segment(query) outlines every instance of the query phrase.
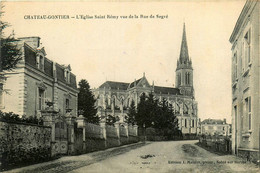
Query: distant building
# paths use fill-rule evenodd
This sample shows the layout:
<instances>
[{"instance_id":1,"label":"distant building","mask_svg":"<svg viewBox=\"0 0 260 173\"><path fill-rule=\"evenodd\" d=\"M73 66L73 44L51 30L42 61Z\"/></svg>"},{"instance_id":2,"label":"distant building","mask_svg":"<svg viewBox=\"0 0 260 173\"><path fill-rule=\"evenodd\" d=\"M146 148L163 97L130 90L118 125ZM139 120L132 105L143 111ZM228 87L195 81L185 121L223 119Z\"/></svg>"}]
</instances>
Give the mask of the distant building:
<instances>
[{"instance_id":1,"label":"distant building","mask_svg":"<svg viewBox=\"0 0 260 173\"><path fill-rule=\"evenodd\" d=\"M237 154L246 158L255 158L259 152L259 135L260 113L260 52L259 42L260 28L259 24L260 12L260 1L247 0L239 17L229 40L232 45L232 149L234 154Z\"/></svg>"},{"instance_id":2,"label":"distant building","mask_svg":"<svg viewBox=\"0 0 260 173\"><path fill-rule=\"evenodd\" d=\"M176 76L176 88L150 85L145 75L141 78L130 83L107 81L100 86L99 88L94 90L94 94L97 99L98 113L100 117L111 115L115 117L119 117L120 121L123 122L124 118L127 114L127 111L133 99L136 107L140 100L140 96L144 93L148 96L151 91L160 101L164 98L172 105L179 121L179 126L181 130L184 134L196 134L200 131L199 125L198 110L197 103L194 98L193 77L193 73L192 62L190 58L188 53L188 49L186 37L185 25L184 23L180 55L177 61Z\"/></svg>"},{"instance_id":3,"label":"distant building","mask_svg":"<svg viewBox=\"0 0 260 173\"><path fill-rule=\"evenodd\" d=\"M41 110L44 110L47 102L52 102L55 110L60 112L63 116L68 111L72 111L72 114L76 115L77 111L77 97L78 91L76 81L76 76L71 71L70 65L67 66L56 63L50 60L46 57L46 53L44 49L41 45L39 37L25 37L23 38L19 38L17 42L19 47L21 48L22 55L22 59L17 66L17 68L12 71L6 71L5 74L6 80L1 80L0 87L7 92L0 92L0 110L6 112L13 112L20 115L33 116L41 116Z\"/></svg>"},{"instance_id":4,"label":"distant building","mask_svg":"<svg viewBox=\"0 0 260 173\"><path fill-rule=\"evenodd\" d=\"M229 136L230 130L230 125L226 123L226 119L222 120L216 119L206 119L201 122L201 134L209 135L213 135L217 134L218 135Z\"/></svg>"}]
</instances>

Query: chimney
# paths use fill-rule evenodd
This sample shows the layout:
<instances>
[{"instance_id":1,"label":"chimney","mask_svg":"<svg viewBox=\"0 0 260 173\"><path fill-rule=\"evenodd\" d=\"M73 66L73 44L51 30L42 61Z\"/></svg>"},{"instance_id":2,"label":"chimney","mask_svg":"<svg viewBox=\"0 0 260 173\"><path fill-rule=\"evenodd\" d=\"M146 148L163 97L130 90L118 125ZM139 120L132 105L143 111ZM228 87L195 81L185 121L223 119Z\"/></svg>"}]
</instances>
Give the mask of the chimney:
<instances>
[{"instance_id":1,"label":"chimney","mask_svg":"<svg viewBox=\"0 0 260 173\"><path fill-rule=\"evenodd\" d=\"M33 48L36 49L40 46L40 37L20 37L22 38L17 38L20 40L26 43Z\"/></svg>"},{"instance_id":2,"label":"chimney","mask_svg":"<svg viewBox=\"0 0 260 173\"><path fill-rule=\"evenodd\" d=\"M226 118L224 118L224 124L226 124Z\"/></svg>"}]
</instances>

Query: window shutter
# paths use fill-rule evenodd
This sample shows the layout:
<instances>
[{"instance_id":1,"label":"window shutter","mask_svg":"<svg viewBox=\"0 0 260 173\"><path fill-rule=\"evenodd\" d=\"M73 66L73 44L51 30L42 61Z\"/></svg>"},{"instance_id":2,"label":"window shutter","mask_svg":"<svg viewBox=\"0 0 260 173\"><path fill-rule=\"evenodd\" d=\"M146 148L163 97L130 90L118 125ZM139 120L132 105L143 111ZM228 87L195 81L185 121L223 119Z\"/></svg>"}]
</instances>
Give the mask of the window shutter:
<instances>
[{"instance_id":1,"label":"window shutter","mask_svg":"<svg viewBox=\"0 0 260 173\"><path fill-rule=\"evenodd\" d=\"M37 86L36 90L35 94L36 92L36 98L35 96L36 101L35 99L36 105L36 110L39 110L39 88Z\"/></svg>"},{"instance_id":2,"label":"window shutter","mask_svg":"<svg viewBox=\"0 0 260 173\"><path fill-rule=\"evenodd\" d=\"M45 101L46 103L46 91L47 93L46 89L44 92L44 96L42 106L43 104L43 109L45 109L46 105Z\"/></svg>"}]
</instances>

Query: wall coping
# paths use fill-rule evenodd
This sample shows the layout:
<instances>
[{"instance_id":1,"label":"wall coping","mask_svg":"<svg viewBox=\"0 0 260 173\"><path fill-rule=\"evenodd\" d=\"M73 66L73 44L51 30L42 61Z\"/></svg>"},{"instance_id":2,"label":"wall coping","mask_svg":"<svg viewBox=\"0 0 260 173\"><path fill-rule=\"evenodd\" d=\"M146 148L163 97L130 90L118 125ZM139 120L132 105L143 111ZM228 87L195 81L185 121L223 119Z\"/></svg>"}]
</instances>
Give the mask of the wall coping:
<instances>
[{"instance_id":1,"label":"wall coping","mask_svg":"<svg viewBox=\"0 0 260 173\"><path fill-rule=\"evenodd\" d=\"M21 122L14 122L2 120L0 120L0 122L2 122L12 124L26 125L32 126L36 126L46 128L50 128L52 127L41 125L36 124Z\"/></svg>"},{"instance_id":2,"label":"wall coping","mask_svg":"<svg viewBox=\"0 0 260 173\"><path fill-rule=\"evenodd\" d=\"M259 152L260 151L256 149L242 148L238 148L238 150L249 151L255 152Z\"/></svg>"}]
</instances>

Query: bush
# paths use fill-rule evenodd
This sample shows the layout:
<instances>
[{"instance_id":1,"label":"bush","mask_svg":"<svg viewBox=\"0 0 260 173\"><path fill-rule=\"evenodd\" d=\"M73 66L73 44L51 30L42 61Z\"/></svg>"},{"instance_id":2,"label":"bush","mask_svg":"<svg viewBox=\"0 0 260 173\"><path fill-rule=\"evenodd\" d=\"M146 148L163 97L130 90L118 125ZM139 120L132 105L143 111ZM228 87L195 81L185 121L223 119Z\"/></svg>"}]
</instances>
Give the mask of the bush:
<instances>
[{"instance_id":1,"label":"bush","mask_svg":"<svg viewBox=\"0 0 260 173\"><path fill-rule=\"evenodd\" d=\"M7 113L5 112L0 111L0 121L10 122L15 123L28 123L40 125L43 125L43 121L42 119L38 119L38 118L34 116L26 117L24 115L21 119L19 115L12 112Z\"/></svg>"},{"instance_id":2,"label":"bush","mask_svg":"<svg viewBox=\"0 0 260 173\"><path fill-rule=\"evenodd\" d=\"M27 149L21 146L18 146L18 147L11 149L8 150L3 153L2 156L1 163L2 161L1 169L4 170L7 168L14 166L19 166L28 165L28 163L33 164L31 163L36 163L48 160L50 160L51 156L50 154L51 152L51 148L49 147L31 148Z\"/></svg>"}]
</instances>

